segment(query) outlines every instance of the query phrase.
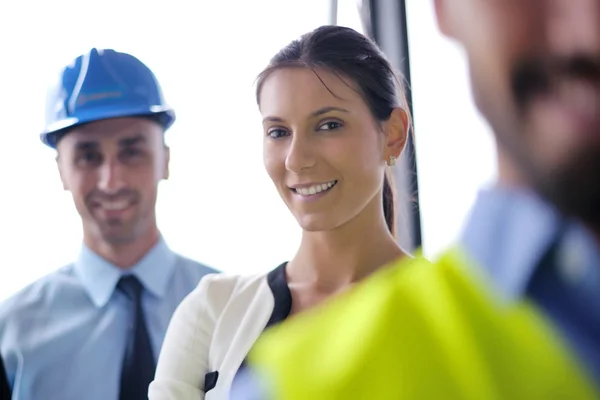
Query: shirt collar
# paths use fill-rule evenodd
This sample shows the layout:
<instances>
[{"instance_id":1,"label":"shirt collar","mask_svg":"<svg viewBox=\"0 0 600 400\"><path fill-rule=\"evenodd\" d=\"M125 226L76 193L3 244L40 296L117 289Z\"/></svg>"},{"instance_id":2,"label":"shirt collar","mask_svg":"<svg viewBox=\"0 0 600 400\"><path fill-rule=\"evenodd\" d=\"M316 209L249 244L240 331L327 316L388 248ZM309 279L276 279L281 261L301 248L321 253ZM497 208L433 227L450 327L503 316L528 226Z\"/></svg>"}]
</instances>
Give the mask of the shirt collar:
<instances>
[{"instance_id":1,"label":"shirt collar","mask_svg":"<svg viewBox=\"0 0 600 400\"><path fill-rule=\"evenodd\" d=\"M145 288L158 298L162 298L166 291L168 282L175 266L176 256L169 248L161 235L159 240L143 258L130 269L124 270L117 267L95 253L84 244L81 249L79 256L75 264L75 269L79 275L83 285L97 307L103 307L109 300L120 278L124 275L133 274L139 279Z\"/></svg>"},{"instance_id":2,"label":"shirt collar","mask_svg":"<svg viewBox=\"0 0 600 400\"><path fill-rule=\"evenodd\" d=\"M480 192L466 224L461 240L462 246L477 265L483 268L486 277L504 300L509 301L514 300L523 295L536 267L540 264L542 258L562 232L564 225L563 219L556 210L530 191L495 188Z\"/></svg>"}]
</instances>

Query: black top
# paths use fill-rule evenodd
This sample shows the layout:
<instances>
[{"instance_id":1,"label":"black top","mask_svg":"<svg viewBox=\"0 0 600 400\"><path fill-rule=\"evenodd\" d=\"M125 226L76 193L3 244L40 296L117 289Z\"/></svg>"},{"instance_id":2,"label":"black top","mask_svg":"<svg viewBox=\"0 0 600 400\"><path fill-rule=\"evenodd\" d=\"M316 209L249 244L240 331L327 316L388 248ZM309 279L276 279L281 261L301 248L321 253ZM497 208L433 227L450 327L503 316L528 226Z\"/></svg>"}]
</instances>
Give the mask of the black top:
<instances>
[{"instance_id":1,"label":"black top","mask_svg":"<svg viewBox=\"0 0 600 400\"><path fill-rule=\"evenodd\" d=\"M292 296L287 281L286 272L287 262L282 264L270 272L267 276L267 281L274 297L274 308L270 318L266 324L265 329L278 324L288 318L291 311L292 303Z\"/></svg>"},{"instance_id":2,"label":"black top","mask_svg":"<svg viewBox=\"0 0 600 400\"><path fill-rule=\"evenodd\" d=\"M282 322L287 319L291 311L292 303L292 299L286 276L286 270L287 262L282 264L267 274L267 281L274 297L274 306L272 314L263 331ZM236 374L236 378L246 365L246 359L245 357Z\"/></svg>"},{"instance_id":3,"label":"black top","mask_svg":"<svg viewBox=\"0 0 600 400\"><path fill-rule=\"evenodd\" d=\"M265 326L264 330L280 323L287 319L291 311L292 302L292 298L286 277L286 271L287 261L268 273L267 278L267 282L274 298L274 306L271 316ZM218 371L206 373L205 378L204 391L207 392L215 387L218 379ZM245 357L234 378L234 381L246 365L246 359Z\"/></svg>"},{"instance_id":4,"label":"black top","mask_svg":"<svg viewBox=\"0 0 600 400\"><path fill-rule=\"evenodd\" d=\"M10 400L11 398L11 392L3 362L2 358L0 356L0 400Z\"/></svg>"}]
</instances>

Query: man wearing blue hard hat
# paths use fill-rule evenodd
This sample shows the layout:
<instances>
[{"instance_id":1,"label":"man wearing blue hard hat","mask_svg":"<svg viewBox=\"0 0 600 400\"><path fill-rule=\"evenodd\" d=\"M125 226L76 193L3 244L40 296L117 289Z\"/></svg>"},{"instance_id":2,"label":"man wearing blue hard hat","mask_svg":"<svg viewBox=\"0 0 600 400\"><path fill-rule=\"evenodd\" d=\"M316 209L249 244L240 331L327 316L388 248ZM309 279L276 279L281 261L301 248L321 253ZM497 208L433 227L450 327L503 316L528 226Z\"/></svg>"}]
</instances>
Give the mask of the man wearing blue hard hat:
<instances>
[{"instance_id":1,"label":"man wearing blue hard hat","mask_svg":"<svg viewBox=\"0 0 600 400\"><path fill-rule=\"evenodd\" d=\"M46 128L41 135L42 142L57 150L57 164L64 189L70 191L83 224L83 244L77 260L27 287L0 306L0 348L13 394L17 399L104 400L114 399L127 400L147 399L148 386L154 375L155 363L170 319L177 306L205 274L217 271L171 252L157 228L155 206L159 181L168 178L169 150L164 141L164 133L175 121L175 113L165 102L160 86L151 70L134 56L110 50L92 49L65 68L47 100Z\"/></svg>"}]
</instances>

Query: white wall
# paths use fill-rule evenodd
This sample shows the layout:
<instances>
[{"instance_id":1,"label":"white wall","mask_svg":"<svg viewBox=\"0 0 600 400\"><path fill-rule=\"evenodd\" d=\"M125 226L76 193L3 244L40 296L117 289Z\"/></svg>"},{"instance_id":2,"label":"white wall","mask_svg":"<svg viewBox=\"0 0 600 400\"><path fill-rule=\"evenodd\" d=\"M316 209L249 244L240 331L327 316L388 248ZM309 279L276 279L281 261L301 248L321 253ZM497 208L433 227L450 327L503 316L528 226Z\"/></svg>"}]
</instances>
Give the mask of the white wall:
<instances>
[{"instance_id":1,"label":"white wall","mask_svg":"<svg viewBox=\"0 0 600 400\"><path fill-rule=\"evenodd\" d=\"M149 65L161 80L166 96L178 112L178 120L167 136L172 150L171 179L161 185L158 205L159 223L168 242L174 250L227 271L262 271L272 268L293 255L300 237L299 229L280 199L263 169L262 160L262 128L254 97L254 79L275 52L297 36L327 22L328 6L326 0L272 0L191 2L184 0L140 0L92 2L69 0L36 2L35 12L27 2L5 2L0 7L0 36L3 44L0 68L0 96L2 151L0 170L4 172L0 200L0 251L1 261L0 298L4 298L29 282L73 260L82 241L79 219L68 193L63 192L55 166L53 151L45 148L37 137L43 123L46 87L53 73L90 47L105 47L132 53Z\"/></svg>"},{"instance_id":2,"label":"white wall","mask_svg":"<svg viewBox=\"0 0 600 400\"><path fill-rule=\"evenodd\" d=\"M2 150L0 163L3 179L0 195L0 300L33 280L73 260L81 243L80 223L69 194L62 191L51 150L43 146L37 137L43 123L45 89L52 75L79 54L94 46L131 52L149 65L160 79L167 97L178 113L178 120L167 136L172 150L171 179L161 185L158 208L159 224L172 249L226 271L251 272L268 270L294 255L301 233L263 170L260 117L254 99L254 78L275 52L301 34L328 22L327 0L238 0L228 2L138 1L105 0L101 6L86 7L82 1L56 0L36 3L35 13L26 2L8 2L0 7L0 37L4 38L0 68L0 97ZM439 37L433 23L430 1L408 0L409 24L424 244L427 252L432 254L454 238L479 185L493 177L494 148L482 122L472 108L463 56L455 47ZM339 0L340 11L338 23L361 30L355 0Z\"/></svg>"},{"instance_id":3,"label":"white wall","mask_svg":"<svg viewBox=\"0 0 600 400\"><path fill-rule=\"evenodd\" d=\"M478 189L496 179L496 149L489 127L475 108L470 90L466 57L458 46L440 35L435 24L433 0L407 0L407 11L414 115L423 242L425 254L432 256L438 253L458 236Z\"/></svg>"}]
</instances>

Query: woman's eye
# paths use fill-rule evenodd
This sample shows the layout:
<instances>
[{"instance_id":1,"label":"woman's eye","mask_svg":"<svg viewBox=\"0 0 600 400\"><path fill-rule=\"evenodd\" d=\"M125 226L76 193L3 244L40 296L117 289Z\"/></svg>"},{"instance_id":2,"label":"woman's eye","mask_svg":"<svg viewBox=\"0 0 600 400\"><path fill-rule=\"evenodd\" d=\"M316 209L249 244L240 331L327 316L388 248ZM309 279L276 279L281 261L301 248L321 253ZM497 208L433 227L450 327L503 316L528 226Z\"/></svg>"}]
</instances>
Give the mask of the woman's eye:
<instances>
[{"instance_id":1,"label":"woman's eye","mask_svg":"<svg viewBox=\"0 0 600 400\"><path fill-rule=\"evenodd\" d=\"M272 129L267 132L267 134L268 136L275 139L282 137L284 137L288 135L287 131L280 129Z\"/></svg>"},{"instance_id":2,"label":"woman's eye","mask_svg":"<svg viewBox=\"0 0 600 400\"><path fill-rule=\"evenodd\" d=\"M342 124L338 122L334 121L330 121L325 123L320 126L319 130L334 130L339 128L342 127Z\"/></svg>"}]
</instances>

